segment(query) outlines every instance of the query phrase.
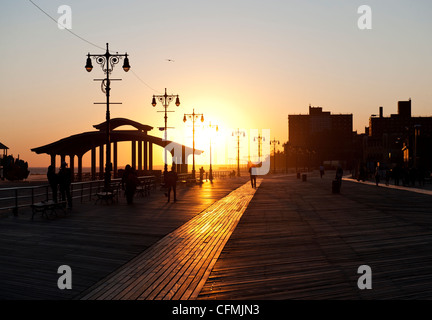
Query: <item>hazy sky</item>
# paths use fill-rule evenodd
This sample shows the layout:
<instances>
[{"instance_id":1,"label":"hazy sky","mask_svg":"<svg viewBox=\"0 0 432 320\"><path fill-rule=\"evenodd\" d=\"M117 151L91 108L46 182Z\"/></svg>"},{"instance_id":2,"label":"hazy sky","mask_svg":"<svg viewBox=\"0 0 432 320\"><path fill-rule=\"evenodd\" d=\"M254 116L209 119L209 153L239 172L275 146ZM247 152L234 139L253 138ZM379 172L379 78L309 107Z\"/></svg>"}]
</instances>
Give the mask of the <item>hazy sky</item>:
<instances>
[{"instance_id":1,"label":"hazy sky","mask_svg":"<svg viewBox=\"0 0 432 320\"><path fill-rule=\"evenodd\" d=\"M171 94L180 94L181 107L170 106L168 125L184 131L183 113L203 112L206 120L219 125L222 132L231 132L235 128L271 130L271 136L283 142L287 140L287 114L307 114L309 104L336 113L353 113L354 129L362 133L370 115L378 112L379 106L383 106L385 115L397 112L397 100L412 100L412 115L431 115L432 81L431 1L383 0L353 1L343 0L254 0L183 1L32 0L55 19L60 18L59 5L69 5L72 11L72 32L103 48L108 41L112 50L130 54L131 71L126 74L118 64L111 77L123 79L112 83L111 101L124 103L112 106L111 117L123 117L156 127L163 125L163 107L151 107L151 95L163 93L165 86ZM105 121L105 106L92 103L106 101L98 82L92 80L103 77L102 69L94 62L94 70L88 74L84 68L87 53L104 53L104 51L58 28L57 24L40 11L28 0L1 0L0 21L1 38L0 141L10 148L9 153L28 161L31 166L48 166L49 156L33 154L30 150L73 134L94 130L92 126ZM360 5L369 5L372 10L372 30L359 30L357 22L361 15L357 11ZM163 136L156 128L151 134ZM126 153L121 163L129 161Z\"/></svg>"}]
</instances>

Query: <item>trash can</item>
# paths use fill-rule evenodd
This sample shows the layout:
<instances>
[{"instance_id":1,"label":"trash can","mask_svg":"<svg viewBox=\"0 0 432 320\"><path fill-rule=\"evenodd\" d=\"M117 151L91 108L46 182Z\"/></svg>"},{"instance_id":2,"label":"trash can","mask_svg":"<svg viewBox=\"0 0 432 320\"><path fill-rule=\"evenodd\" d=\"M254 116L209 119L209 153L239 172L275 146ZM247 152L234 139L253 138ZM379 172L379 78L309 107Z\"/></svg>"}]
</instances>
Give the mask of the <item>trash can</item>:
<instances>
[{"instance_id":1,"label":"trash can","mask_svg":"<svg viewBox=\"0 0 432 320\"><path fill-rule=\"evenodd\" d=\"M307 174L302 174L302 180L304 183L307 179Z\"/></svg>"},{"instance_id":2,"label":"trash can","mask_svg":"<svg viewBox=\"0 0 432 320\"><path fill-rule=\"evenodd\" d=\"M332 193L337 194L335 193L340 193L340 184L338 180L333 180L332 183Z\"/></svg>"}]
</instances>

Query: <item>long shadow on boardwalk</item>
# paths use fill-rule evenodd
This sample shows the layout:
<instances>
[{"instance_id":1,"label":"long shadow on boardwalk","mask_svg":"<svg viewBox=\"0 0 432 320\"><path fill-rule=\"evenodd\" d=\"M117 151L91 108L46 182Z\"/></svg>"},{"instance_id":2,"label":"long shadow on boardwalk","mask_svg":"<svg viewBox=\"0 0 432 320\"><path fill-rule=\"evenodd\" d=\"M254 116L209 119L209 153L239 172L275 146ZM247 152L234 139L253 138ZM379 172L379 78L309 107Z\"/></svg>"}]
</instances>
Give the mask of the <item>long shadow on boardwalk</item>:
<instances>
[{"instance_id":1,"label":"long shadow on boardwalk","mask_svg":"<svg viewBox=\"0 0 432 320\"><path fill-rule=\"evenodd\" d=\"M18 217L0 217L0 299L72 299L79 296L85 290L144 251L163 237L188 221L216 201L225 196L231 191L245 182L246 177L222 180L215 180L215 184L205 183L201 186L186 187L178 189L178 203L166 203L166 199L162 192L157 190L147 197L136 197L134 206L127 206L124 198L120 197L119 203L114 205L87 203L75 203L73 211L67 216L62 215L52 220L47 220L38 216L31 222L31 211L22 211ZM72 270L72 290L60 290L57 286L57 280L61 275L57 271L60 265L69 265Z\"/></svg>"},{"instance_id":2,"label":"long shadow on boardwalk","mask_svg":"<svg viewBox=\"0 0 432 320\"><path fill-rule=\"evenodd\" d=\"M198 299L432 299L432 196L410 192L343 181L341 194L331 194L331 176L321 180L318 176L308 176L306 183L291 177L280 176L272 178L265 178L217 261ZM360 276L357 272L360 265L369 265L372 270L372 290L360 290L356 284Z\"/></svg>"}]
</instances>

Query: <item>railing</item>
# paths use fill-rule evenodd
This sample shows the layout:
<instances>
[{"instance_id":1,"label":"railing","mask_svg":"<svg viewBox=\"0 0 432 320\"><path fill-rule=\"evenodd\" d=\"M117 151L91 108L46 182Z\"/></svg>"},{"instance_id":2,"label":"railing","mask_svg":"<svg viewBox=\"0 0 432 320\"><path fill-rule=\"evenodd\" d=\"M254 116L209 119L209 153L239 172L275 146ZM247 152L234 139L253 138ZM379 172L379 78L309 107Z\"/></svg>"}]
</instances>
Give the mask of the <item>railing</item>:
<instances>
[{"instance_id":1,"label":"railing","mask_svg":"<svg viewBox=\"0 0 432 320\"><path fill-rule=\"evenodd\" d=\"M0 211L7 210L12 210L16 215L20 207L21 208L28 207L38 202L52 200L52 193L51 188L47 183L46 185L22 187L4 188L0 189ZM86 200L91 201L94 196L104 188L104 180L93 180L95 181L77 182L71 183L71 193L72 199L79 199L81 203ZM137 178L143 183L156 185L156 176L143 176ZM121 183L121 178L112 179L112 183Z\"/></svg>"},{"instance_id":2,"label":"railing","mask_svg":"<svg viewBox=\"0 0 432 320\"><path fill-rule=\"evenodd\" d=\"M12 210L15 215L20 208L28 207L39 202L52 200L52 194L51 187L47 184L42 185L22 187L0 188L0 211ZM104 180L92 180L94 181L75 182L71 184L71 195L73 200L79 199L80 202L87 201L91 201L94 196L104 188ZM157 180L156 176L143 176L138 178L141 182L150 183L156 188ZM229 177L231 171L213 171L213 177L221 179ZM190 173L180 173L178 176L178 180L184 182L194 182ZM112 183L120 183L122 178L112 179ZM205 179L206 181L208 178L208 172L206 172ZM199 174L197 174L195 179L199 179ZM161 178L163 182L163 174Z\"/></svg>"},{"instance_id":3,"label":"railing","mask_svg":"<svg viewBox=\"0 0 432 320\"><path fill-rule=\"evenodd\" d=\"M218 179L223 179L230 176L231 171L213 171L213 178L215 179L220 178ZM189 182L194 180L192 177L191 173L182 173L178 174L178 181L183 182ZM210 172L206 171L203 177L204 180L208 180L209 178L209 173ZM199 171L198 173L197 171L195 180L199 179Z\"/></svg>"}]
</instances>

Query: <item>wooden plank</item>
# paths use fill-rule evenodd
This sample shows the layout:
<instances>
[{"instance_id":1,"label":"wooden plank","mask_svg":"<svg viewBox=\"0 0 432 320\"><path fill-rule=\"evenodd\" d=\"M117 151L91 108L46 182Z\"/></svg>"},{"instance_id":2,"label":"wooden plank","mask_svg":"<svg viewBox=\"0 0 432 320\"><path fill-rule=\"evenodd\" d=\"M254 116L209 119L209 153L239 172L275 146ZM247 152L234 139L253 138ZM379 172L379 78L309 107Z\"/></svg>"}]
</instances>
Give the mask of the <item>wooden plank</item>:
<instances>
[{"instance_id":1,"label":"wooden plank","mask_svg":"<svg viewBox=\"0 0 432 320\"><path fill-rule=\"evenodd\" d=\"M7 216L1 217L0 240L0 298L5 299L18 296L23 296L33 299L76 299L82 297L91 288L108 275L118 270L138 255L150 248L166 235L182 225L236 188L244 183L246 179L215 180L213 184L205 183L201 186L178 187L178 203L167 203L162 192L153 192L144 198L140 197L134 198L134 206L127 206L125 198L120 194L118 203L112 206L96 205L92 202L74 202L74 207L68 216L59 213L56 219L48 220L35 216L31 222L31 208L20 210L17 217ZM73 289L60 291L57 287L57 268L63 264L71 265L73 273ZM11 280L16 290L11 290Z\"/></svg>"},{"instance_id":2,"label":"wooden plank","mask_svg":"<svg viewBox=\"0 0 432 320\"><path fill-rule=\"evenodd\" d=\"M204 277L210 274L208 270L210 264L215 260L234 229L246 207L255 192L247 183L212 205L199 215L161 240L151 248L135 259L117 273L102 281L100 286L83 298L98 299L168 299L187 298L196 291L197 286L202 285L205 281Z\"/></svg>"},{"instance_id":3,"label":"wooden plank","mask_svg":"<svg viewBox=\"0 0 432 320\"><path fill-rule=\"evenodd\" d=\"M372 194L359 189L372 187L352 185L344 182L341 195L336 197L326 190L325 181L311 177L307 185L283 178L266 179L255 196L214 266L197 299L348 299L368 299L428 297L432 296L432 267L428 261L432 261L432 254L430 250L432 218L423 214L432 203L430 198L410 193L395 196L400 190L380 190ZM360 291L357 287L357 268L362 264L371 265L373 272L373 290Z\"/></svg>"}]
</instances>

